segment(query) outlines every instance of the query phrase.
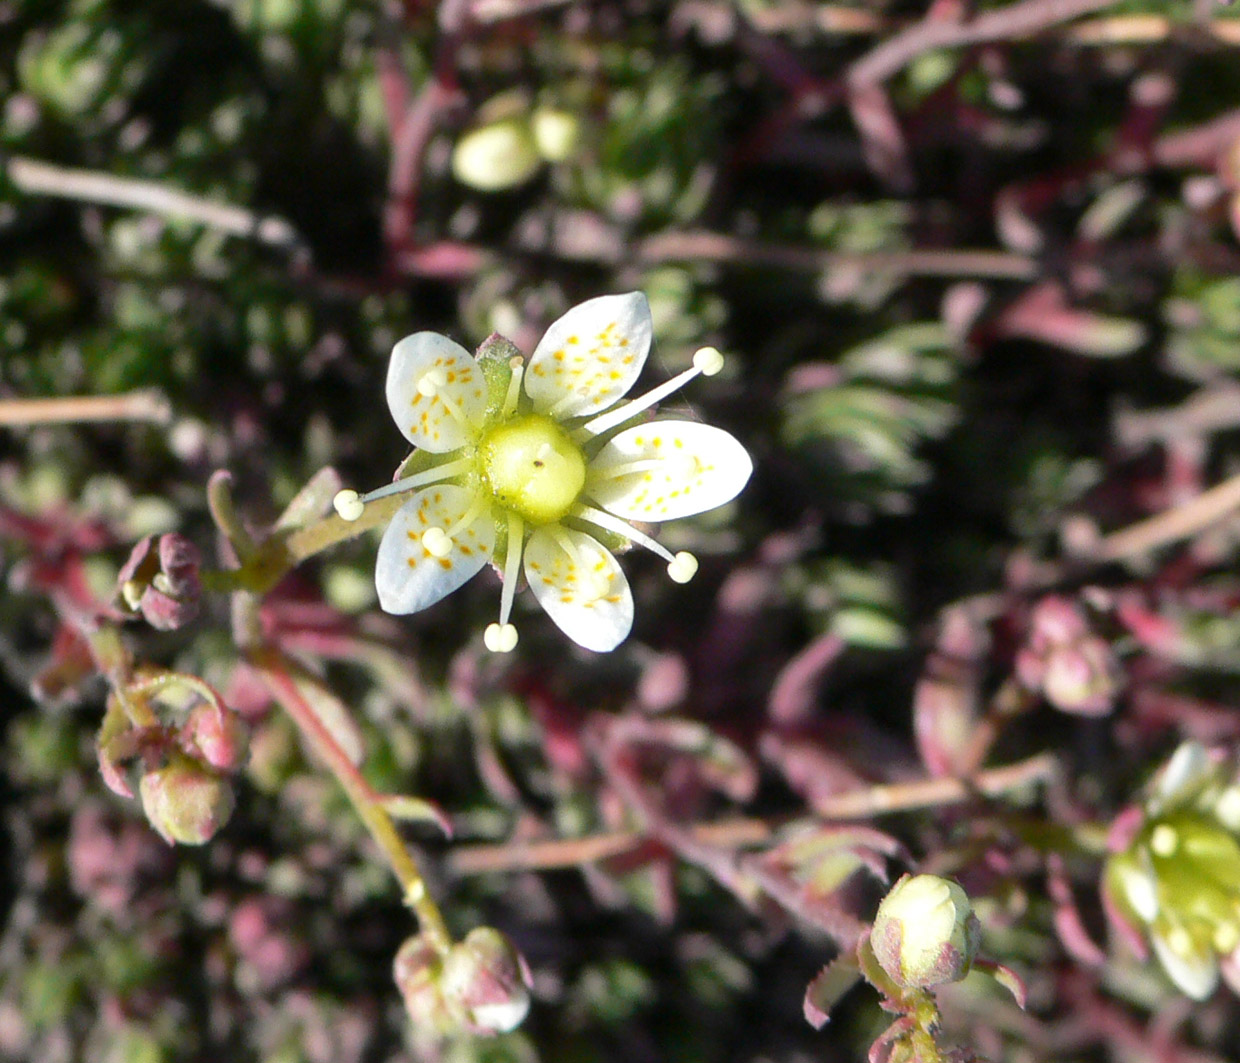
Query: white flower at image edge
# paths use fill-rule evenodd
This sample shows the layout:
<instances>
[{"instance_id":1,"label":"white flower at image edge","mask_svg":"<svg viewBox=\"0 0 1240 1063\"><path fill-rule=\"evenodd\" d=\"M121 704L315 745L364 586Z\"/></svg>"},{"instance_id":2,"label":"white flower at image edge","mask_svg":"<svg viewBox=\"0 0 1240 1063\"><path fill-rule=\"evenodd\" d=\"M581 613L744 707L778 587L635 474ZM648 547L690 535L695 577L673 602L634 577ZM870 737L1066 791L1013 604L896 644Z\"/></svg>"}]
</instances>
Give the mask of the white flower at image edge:
<instances>
[{"instance_id":1,"label":"white flower at image edge","mask_svg":"<svg viewBox=\"0 0 1240 1063\"><path fill-rule=\"evenodd\" d=\"M651 346L652 324L647 297L638 292L589 299L553 323L525 365L520 357L511 357L506 394L492 395L482 364L454 341L433 332L418 332L395 344L385 390L390 411L403 435L423 452L443 457L439 463L364 496L345 490L336 497L336 510L347 520L359 518L367 501L395 493L412 492L386 529L377 555L376 582L381 608L393 614L415 613L437 602L493 562L503 575L499 622L487 627L483 640L491 651L506 652L516 646L517 632L509 619L521 569L536 599L558 627L583 648L610 651L629 634L633 617L633 595L616 559L599 537L626 540L650 549L667 561L670 578L685 583L696 572L697 560L686 551L674 555L627 521L657 522L705 512L732 500L748 481L753 465L742 444L723 430L692 421L654 420L618 429L699 374L712 375L722 367L723 357L712 347L697 351L693 367L636 400L621 402L642 371Z\"/></svg>"}]
</instances>

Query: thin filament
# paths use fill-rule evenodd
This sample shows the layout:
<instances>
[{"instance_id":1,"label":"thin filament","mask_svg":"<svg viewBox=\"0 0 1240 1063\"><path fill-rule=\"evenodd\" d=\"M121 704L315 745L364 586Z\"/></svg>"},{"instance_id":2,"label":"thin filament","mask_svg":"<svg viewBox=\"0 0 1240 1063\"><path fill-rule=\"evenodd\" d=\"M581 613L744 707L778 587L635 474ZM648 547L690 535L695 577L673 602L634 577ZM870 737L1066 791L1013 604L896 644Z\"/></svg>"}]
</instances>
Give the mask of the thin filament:
<instances>
[{"instance_id":1,"label":"thin filament","mask_svg":"<svg viewBox=\"0 0 1240 1063\"><path fill-rule=\"evenodd\" d=\"M522 517L518 514L510 512L508 516L508 539L502 586L499 624L502 627L508 623L514 599L520 568L523 545L524 525Z\"/></svg>"},{"instance_id":2,"label":"thin filament","mask_svg":"<svg viewBox=\"0 0 1240 1063\"><path fill-rule=\"evenodd\" d=\"M581 431L591 436L596 436L631 419L640 412L654 405L681 388L691 380L701 374L702 370L695 366L684 371L648 392L644 395L598 415L581 427Z\"/></svg>"},{"instance_id":3,"label":"thin filament","mask_svg":"<svg viewBox=\"0 0 1240 1063\"><path fill-rule=\"evenodd\" d=\"M619 535L651 551L669 563L674 563L675 559L671 553L654 539L622 520L593 507L582 505L572 514L577 518Z\"/></svg>"},{"instance_id":4,"label":"thin filament","mask_svg":"<svg viewBox=\"0 0 1240 1063\"><path fill-rule=\"evenodd\" d=\"M358 501L364 504L385 497L401 493L446 480L469 471L474 464L468 459L458 459L399 480L361 496Z\"/></svg>"}]
</instances>

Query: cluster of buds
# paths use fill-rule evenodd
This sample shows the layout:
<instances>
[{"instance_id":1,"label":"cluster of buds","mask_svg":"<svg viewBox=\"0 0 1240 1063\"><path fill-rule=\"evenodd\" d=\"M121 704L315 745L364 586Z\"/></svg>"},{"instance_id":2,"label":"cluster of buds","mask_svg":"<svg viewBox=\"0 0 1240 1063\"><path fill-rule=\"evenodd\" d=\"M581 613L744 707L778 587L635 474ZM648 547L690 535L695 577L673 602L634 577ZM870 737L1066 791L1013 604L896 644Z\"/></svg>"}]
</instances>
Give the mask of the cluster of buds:
<instances>
[{"instance_id":1,"label":"cluster of buds","mask_svg":"<svg viewBox=\"0 0 1240 1063\"><path fill-rule=\"evenodd\" d=\"M529 1012L531 975L523 957L507 937L493 928L478 927L444 953L423 935L412 936L403 944L394 961L394 978L416 1031L436 1037L463 1032L484 1036L506 1033L516 1028Z\"/></svg>"},{"instance_id":2,"label":"cluster of buds","mask_svg":"<svg viewBox=\"0 0 1240 1063\"><path fill-rule=\"evenodd\" d=\"M135 796L124 766L135 761L139 765L138 794L148 821L169 844L203 844L216 834L231 817L235 801L229 776L244 766L248 741L244 726L211 686L193 675L160 671L141 674L111 696L97 743L102 777L113 791L129 799ZM176 712L182 722L166 722L162 718Z\"/></svg>"},{"instance_id":3,"label":"cluster of buds","mask_svg":"<svg viewBox=\"0 0 1240 1063\"><path fill-rule=\"evenodd\" d=\"M1016 672L1021 684L1031 691L1040 693L1053 706L1065 712L1093 716L1109 713L1120 685L1119 667L1109 644L1091 631L1081 608L1075 603L1062 597L1050 596L1039 602L1033 612L1028 640L1016 655Z\"/></svg>"},{"instance_id":4,"label":"cluster of buds","mask_svg":"<svg viewBox=\"0 0 1240 1063\"><path fill-rule=\"evenodd\" d=\"M516 187L533 178L545 163L561 163L576 154L581 142L581 121L573 112L551 106L532 106L522 92L508 92L492 98L479 108L474 125L462 135L452 153L452 171L460 182L479 191L494 192Z\"/></svg>"},{"instance_id":5,"label":"cluster of buds","mask_svg":"<svg viewBox=\"0 0 1240 1063\"><path fill-rule=\"evenodd\" d=\"M1102 886L1103 902L1112 925L1142 958L1147 954L1147 941L1171 981L1189 997L1202 1001L1216 989L1220 974L1234 991L1240 992L1240 777L1235 760L1192 741L1182 744L1153 778L1143 802L1122 812L1112 828Z\"/></svg>"},{"instance_id":6,"label":"cluster of buds","mask_svg":"<svg viewBox=\"0 0 1240 1063\"><path fill-rule=\"evenodd\" d=\"M197 615L201 596L200 555L193 543L178 534L170 533L160 536L157 546L153 537L147 537L138 542L118 575L117 590L119 599L130 612L141 614L152 626L160 630L174 630L191 622Z\"/></svg>"}]
</instances>

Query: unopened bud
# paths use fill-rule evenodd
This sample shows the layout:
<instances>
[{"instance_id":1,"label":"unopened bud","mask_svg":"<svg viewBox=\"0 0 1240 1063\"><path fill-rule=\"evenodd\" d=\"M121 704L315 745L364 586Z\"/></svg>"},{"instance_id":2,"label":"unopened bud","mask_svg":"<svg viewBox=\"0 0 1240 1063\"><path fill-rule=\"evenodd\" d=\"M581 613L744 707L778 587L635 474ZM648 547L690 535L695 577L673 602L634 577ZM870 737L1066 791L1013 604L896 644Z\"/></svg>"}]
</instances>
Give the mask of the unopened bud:
<instances>
[{"instance_id":1,"label":"unopened bud","mask_svg":"<svg viewBox=\"0 0 1240 1063\"><path fill-rule=\"evenodd\" d=\"M548 162L561 162L573 156L581 144L581 123L577 116L569 111L547 107L540 107L534 111L531 121L533 137L539 153Z\"/></svg>"},{"instance_id":2,"label":"unopened bud","mask_svg":"<svg viewBox=\"0 0 1240 1063\"><path fill-rule=\"evenodd\" d=\"M522 1022L529 1010L531 977L524 959L506 936L493 928L479 927L470 932L463 941L452 949L443 964L442 988L445 999L460 1010L466 1028L476 1034L489 1035L510 1032Z\"/></svg>"},{"instance_id":3,"label":"unopened bud","mask_svg":"<svg viewBox=\"0 0 1240 1063\"><path fill-rule=\"evenodd\" d=\"M480 191L498 191L514 187L527 181L536 174L542 162L528 120L522 115L478 127L464 134L458 142L452 154L452 171L461 183Z\"/></svg>"},{"instance_id":4,"label":"unopened bud","mask_svg":"<svg viewBox=\"0 0 1240 1063\"><path fill-rule=\"evenodd\" d=\"M871 947L881 967L897 984L907 988L926 988L962 980L970 969L980 942L980 925L964 890L956 883L934 875L906 876L899 880L880 904L871 933Z\"/></svg>"},{"instance_id":5,"label":"unopened bud","mask_svg":"<svg viewBox=\"0 0 1240 1063\"><path fill-rule=\"evenodd\" d=\"M1091 633L1083 613L1073 601L1052 595L1042 600L1033 612L1028 642L1016 654L1016 672L1022 684L1032 690L1040 691L1049 703L1062 711L1084 715L1103 715L1111 710L1120 685L1119 668L1111 647L1105 640Z\"/></svg>"},{"instance_id":6,"label":"unopened bud","mask_svg":"<svg viewBox=\"0 0 1240 1063\"><path fill-rule=\"evenodd\" d=\"M234 795L228 782L213 770L187 756L177 755L164 767L145 773L140 782L140 794L143 808L152 826L170 843L197 845L205 843L229 820L234 807Z\"/></svg>"},{"instance_id":7,"label":"unopened bud","mask_svg":"<svg viewBox=\"0 0 1240 1063\"><path fill-rule=\"evenodd\" d=\"M248 736L246 729L236 714L218 705L202 703L196 706L191 712L181 732L184 741L196 751L207 765L220 772L234 772L243 764L247 752Z\"/></svg>"},{"instance_id":8,"label":"unopened bud","mask_svg":"<svg viewBox=\"0 0 1240 1063\"><path fill-rule=\"evenodd\" d=\"M421 935L415 935L404 942L396 955L393 966L393 977L414 1027L446 1033L456 1027L456 1021L441 989L443 958L435 946Z\"/></svg>"},{"instance_id":9,"label":"unopened bud","mask_svg":"<svg viewBox=\"0 0 1240 1063\"><path fill-rule=\"evenodd\" d=\"M141 540L134 548L118 576L118 594L128 609L140 613L154 627L161 630L172 630L185 625L195 618L198 612L201 589L199 575L200 555L193 543L178 534L170 533L160 537L156 549L150 536Z\"/></svg>"}]
</instances>

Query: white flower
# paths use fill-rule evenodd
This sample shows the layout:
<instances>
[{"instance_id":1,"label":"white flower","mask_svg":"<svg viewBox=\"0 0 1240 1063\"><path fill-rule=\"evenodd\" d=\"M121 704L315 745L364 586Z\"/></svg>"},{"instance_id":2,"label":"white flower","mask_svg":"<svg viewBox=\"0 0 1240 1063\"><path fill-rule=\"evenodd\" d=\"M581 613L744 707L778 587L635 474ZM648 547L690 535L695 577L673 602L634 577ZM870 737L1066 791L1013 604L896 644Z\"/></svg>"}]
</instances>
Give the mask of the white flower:
<instances>
[{"instance_id":1,"label":"white flower","mask_svg":"<svg viewBox=\"0 0 1240 1063\"><path fill-rule=\"evenodd\" d=\"M626 522L675 519L712 509L732 499L748 481L753 465L744 448L728 432L695 422L672 420L625 425L698 374L712 375L722 367L722 356L711 347L697 351L693 367L633 402L619 402L639 377L651 346L652 324L646 296L638 292L588 300L553 323L526 364L509 343L485 345L477 360L451 339L427 331L408 336L394 347L387 380L387 403L403 435L418 448L401 469L418 471L363 497L350 490L338 494L335 507L344 519L358 519L366 502L397 492L412 492L385 532L378 553L376 581L381 607L399 615L427 608L466 582L490 561L504 577L499 620L487 627L483 640L491 651L507 652L515 646L518 634L509 619L521 567L536 599L560 629L584 648L606 652L622 642L632 626L633 602L628 583L607 543L639 543L665 559L671 579L685 583L696 572L697 560L686 551L675 555Z\"/></svg>"}]
</instances>

